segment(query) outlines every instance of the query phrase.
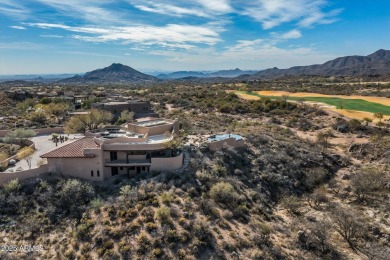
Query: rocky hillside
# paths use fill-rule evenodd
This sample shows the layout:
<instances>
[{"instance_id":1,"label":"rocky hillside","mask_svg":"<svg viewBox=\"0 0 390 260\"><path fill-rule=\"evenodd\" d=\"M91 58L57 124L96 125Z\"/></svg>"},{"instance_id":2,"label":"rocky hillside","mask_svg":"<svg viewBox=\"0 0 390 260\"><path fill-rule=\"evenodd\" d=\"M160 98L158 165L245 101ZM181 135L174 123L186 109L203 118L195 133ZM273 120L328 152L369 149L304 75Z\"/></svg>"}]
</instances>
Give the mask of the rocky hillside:
<instances>
[{"instance_id":1,"label":"rocky hillside","mask_svg":"<svg viewBox=\"0 0 390 260\"><path fill-rule=\"evenodd\" d=\"M385 75L390 74L390 51L381 49L367 56L347 56L334 59L323 64L306 66L298 66L285 69L272 68L261 71L249 77L249 78L254 79L268 77L277 77L289 75L299 76L300 75L338 76L353 76L376 75Z\"/></svg>"}]
</instances>

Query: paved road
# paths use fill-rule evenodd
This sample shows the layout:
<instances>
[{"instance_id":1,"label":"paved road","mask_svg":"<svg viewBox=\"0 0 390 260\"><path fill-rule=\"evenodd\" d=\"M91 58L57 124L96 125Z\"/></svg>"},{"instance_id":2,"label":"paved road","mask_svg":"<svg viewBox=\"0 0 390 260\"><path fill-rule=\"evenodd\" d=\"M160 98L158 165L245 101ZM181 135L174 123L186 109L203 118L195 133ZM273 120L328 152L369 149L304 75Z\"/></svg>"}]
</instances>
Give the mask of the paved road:
<instances>
[{"instance_id":1,"label":"paved road","mask_svg":"<svg viewBox=\"0 0 390 260\"><path fill-rule=\"evenodd\" d=\"M41 159L39 156L48 152L56 148L56 147L55 143L51 140L51 135L41 135L31 138L30 140L34 142L36 150L33 155L32 162L32 168L37 168L37 162ZM12 172L17 170L15 169L20 169L25 170L29 169L27 162L24 160L20 160L22 161L17 162L15 166L9 168L4 172ZM79 135L69 135L69 140L63 143L58 142L58 147L65 145L71 142L75 139L81 138L83 136Z\"/></svg>"}]
</instances>

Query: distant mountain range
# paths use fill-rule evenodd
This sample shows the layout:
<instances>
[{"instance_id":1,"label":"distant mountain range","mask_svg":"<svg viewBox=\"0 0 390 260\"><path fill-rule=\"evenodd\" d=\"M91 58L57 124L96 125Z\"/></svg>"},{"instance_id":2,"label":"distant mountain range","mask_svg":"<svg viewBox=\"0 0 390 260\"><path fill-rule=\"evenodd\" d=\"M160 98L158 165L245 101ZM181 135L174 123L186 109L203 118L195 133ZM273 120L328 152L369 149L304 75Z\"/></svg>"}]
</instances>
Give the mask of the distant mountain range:
<instances>
[{"instance_id":1,"label":"distant mountain range","mask_svg":"<svg viewBox=\"0 0 390 260\"><path fill-rule=\"evenodd\" d=\"M50 82L55 81L73 76L75 74L71 74L67 73L68 74L48 74L32 75L34 74L26 75L0 75L0 82L9 81L16 81L20 80L29 81L33 81Z\"/></svg>"},{"instance_id":2,"label":"distant mountain range","mask_svg":"<svg viewBox=\"0 0 390 260\"><path fill-rule=\"evenodd\" d=\"M166 74L160 74L156 76L157 78L162 79L178 79L191 77L204 78L222 77L227 78L233 78L244 74L248 74L250 75L255 73L258 71L248 70L244 71L237 68L236 69L228 70L222 70L215 72L209 72L187 71L182 71L174 72Z\"/></svg>"},{"instance_id":3,"label":"distant mountain range","mask_svg":"<svg viewBox=\"0 0 390 260\"><path fill-rule=\"evenodd\" d=\"M257 79L267 77L277 77L290 75L295 76L306 75L329 76L358 76L381 75L386 75L390 74L390 51L381 49L367 56L347 56L334 59L319 65L301 66L292 67L288 69L283 69L273 68L260 71L250 76L246 75L238 78Z\"/></svg>"},{"instance_id":4,"label":"distant mountain range","mask_svg":"<svg viewBox=\"0 0 390 260\"><path fill-rule=\"evenodd\" d=\"M97 84L104 83L133 83L138 82L157 81L157 78L140 72L128 66L123 65L118 63L114 63L109 66L102 69L99 69L88 72L81 76L77 75L73 77L64 79L59 81L59 83L93 83Z\"/></svg>"},{"instance_id":5,"label":"distant mountain range","mask_svg":"<svg viewBox=\"0 0 390 260\"><path fill-rule=\"evenodd\" d=\"M7 79L13 81L7 82L3 82L2 85L20 85L22 79L29 78L29 82L24 83L29 84L40 82L55 82L65 84L90 84L125 83L134 83L157 82L161 80L177 80L207 82L225 82L232 79L237 80L252 80L266 78L275 78L285 76L300 76L304 75L325 76L355 76L390 75L390 51L381 49L367 56L349 56L337 58L321 64L306 66L298 66L285 69L272 68L260 71L235 69L231 70L221 70L216 72L196 71L181 71L164 74L159 74L155 77L138 71L128 66L117 63L115 63L105 68L91 71L84 74L65 78L70 74L47 75L33 75L11 76L0 76L0 81Z\"/></svg>"}]
</instances>

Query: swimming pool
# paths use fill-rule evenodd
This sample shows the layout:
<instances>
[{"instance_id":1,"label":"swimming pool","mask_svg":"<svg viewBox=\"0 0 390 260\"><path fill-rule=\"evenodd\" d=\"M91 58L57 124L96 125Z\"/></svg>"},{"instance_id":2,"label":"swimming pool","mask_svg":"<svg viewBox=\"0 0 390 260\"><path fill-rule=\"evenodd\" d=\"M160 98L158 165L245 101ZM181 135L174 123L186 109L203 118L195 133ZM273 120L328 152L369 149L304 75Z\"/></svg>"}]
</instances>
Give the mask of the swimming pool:
<instances>
[{"instance_id":1,"label":"swimming pool","mask_svg":"<svg viewBox=\"0 0 390 260\"><path fill-rule=\"evenodd\" d=\"M208 138L208 142L212 142L224 140L230 138L235 138L237 142L238 141L243 139L242 138L240 135L234 134L219 134L211 136Z\"/></svg>"}]
</instances>

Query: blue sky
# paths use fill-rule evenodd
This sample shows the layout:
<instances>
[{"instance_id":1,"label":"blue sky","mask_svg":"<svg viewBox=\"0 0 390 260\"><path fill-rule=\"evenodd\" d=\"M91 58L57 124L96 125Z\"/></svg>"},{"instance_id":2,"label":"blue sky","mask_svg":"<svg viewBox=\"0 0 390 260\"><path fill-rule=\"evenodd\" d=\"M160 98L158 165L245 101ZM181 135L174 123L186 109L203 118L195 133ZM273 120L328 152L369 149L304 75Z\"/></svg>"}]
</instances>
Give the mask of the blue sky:
<instances>
[{"instance_id":1,"label":"blue sky","mask_svg":"<svg viewBox=\"0 0 390 260\"><path fill-rule=\"evenodd\" d=\"M0 74L27 74L72 73L83 72L107 66L115 62L123 63L141 71L212 70L241 68L258 70L273 67L285 68L296 65L306 65L324 62L335 57L355 54L367 55L381 48L390 50L390 0L253 0L249 1L237 0L195 0L189 1L167 0L153 1L129 0L0 0Z\"/></svg>"}]
</instances>

